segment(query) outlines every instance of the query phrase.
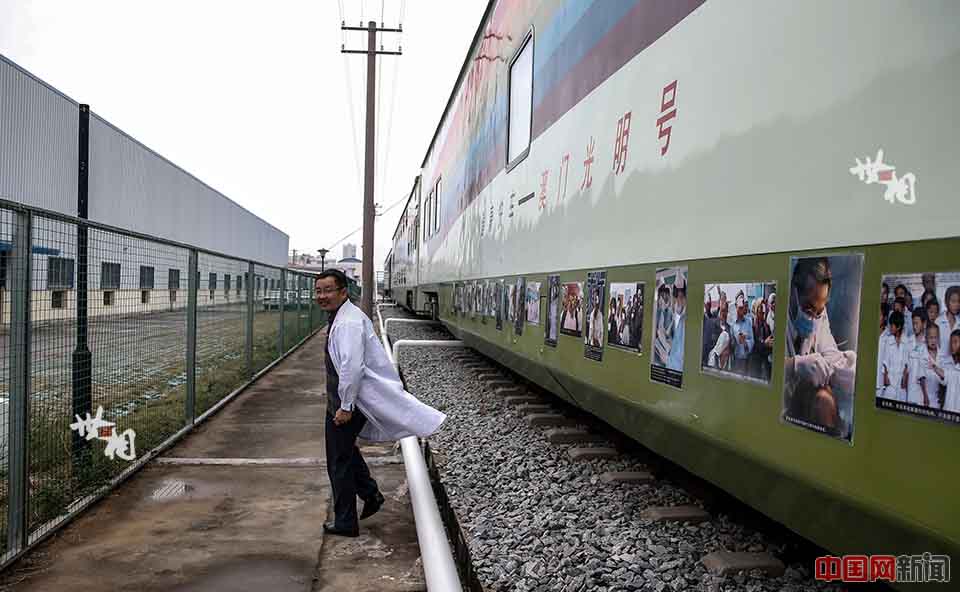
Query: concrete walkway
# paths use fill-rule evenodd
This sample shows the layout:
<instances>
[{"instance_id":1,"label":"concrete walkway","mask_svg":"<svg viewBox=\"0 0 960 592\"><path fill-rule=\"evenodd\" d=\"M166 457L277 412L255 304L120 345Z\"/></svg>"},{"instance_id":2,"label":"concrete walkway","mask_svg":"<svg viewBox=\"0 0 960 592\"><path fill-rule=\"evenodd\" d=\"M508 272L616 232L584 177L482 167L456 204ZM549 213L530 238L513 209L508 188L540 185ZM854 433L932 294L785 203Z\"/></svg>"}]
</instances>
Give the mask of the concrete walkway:
<instances>
[{"instance_id":1,"label":"concrete walkway","mask_svg":"<svg viewBox=\"0 0 960 592\"><path fill-rule=\"evenodd\" d=\"M0 589L31 591L129 590L138 592L247 591L294 592L346 590L408 591L425 589L403 467L392 445L374 445L361 447L387 500L381 512L361 524L360 538L323 537L321 524L328 519L331 504L324 449L324 338L322 334L314 338L165 455L156 459L112 494L12 568L1 581Z\"/></svg>"}]
</instances>

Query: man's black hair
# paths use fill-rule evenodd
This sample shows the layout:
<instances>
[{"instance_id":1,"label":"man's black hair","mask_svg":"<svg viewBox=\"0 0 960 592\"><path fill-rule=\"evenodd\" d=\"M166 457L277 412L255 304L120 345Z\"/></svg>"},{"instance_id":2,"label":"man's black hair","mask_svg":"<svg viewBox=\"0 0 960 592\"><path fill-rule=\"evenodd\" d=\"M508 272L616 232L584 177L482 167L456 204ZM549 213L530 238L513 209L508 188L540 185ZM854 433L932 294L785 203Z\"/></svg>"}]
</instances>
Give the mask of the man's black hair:
<instances>
[{"instance_id":1,"label":"man's black hair","mask_svg":"<svg viewBox=\"0 0 960 592\"><path fill-rule=\"evenodd\" d=\"M317 277L318 280L333 277L337 288L342 289L347 287L348 283L347 277L341 270L335 269L322 271Z\"/></svg>"},{"instance_id":2,"label":"man's black hair","mask_svg":"<svg viewBox=\"0 0 960 592\"><path fill-rule=\"evenodd\" d=\"M796 287L800 294L803 294L806 287L806 279L808 276L813 278L817 284L821 285L825 284L832 292L832 273L829 261L826 257L800 258L794 269L792 277L792 284Z\"/></svg>"},{"instance_id":3,"label":"man's black hair","mask_svg":"<svg viewBox=\"0 0 960 592\"><path fill-rule=\"evenodd\" d=\"M900 304L905 310L906 308L906 299L903 297L896 297L894 300L894 304Z\"/></svg>"},{"instance_id":4,"label":"man's black hair","mask_svg":"<svg viewBox=\"0 0 960 592\"><path fill-rule=\"evenodd\" d=\"M904 326L904 315L898 311L894 311L890 316L889 321L889 325L896 326L902 329Z\"/></svg>"},{"instance_id":5,"label":"man's black hair","mask_svg":"<svg viewBox=\"0 0 960 592\"><path fill-rule=\"evenodd\" d=\"M915 307L912 312L912 318L921 318L925 323L927 317L925 311L922 310L921 307Z\"/></svg>"}]
</instances>

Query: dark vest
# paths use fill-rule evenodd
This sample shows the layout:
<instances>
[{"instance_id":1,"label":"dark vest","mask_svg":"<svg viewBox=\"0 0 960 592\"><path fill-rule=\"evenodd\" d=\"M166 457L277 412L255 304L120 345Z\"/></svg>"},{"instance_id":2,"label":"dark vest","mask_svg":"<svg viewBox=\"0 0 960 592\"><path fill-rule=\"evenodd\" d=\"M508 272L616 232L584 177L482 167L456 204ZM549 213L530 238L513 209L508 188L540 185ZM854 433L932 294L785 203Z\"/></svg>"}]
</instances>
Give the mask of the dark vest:
<instances>
[{"instance_id":1,"label":"dark vest","mask_svg":"<svg viewBox=\"0 0 960 592\"><path fill-rule=\"evenodd\" d=\"M339 395L339 377L335 367L331 359L329 351L329 334L326 342L325 353L326 381L327 405L328 414L335 415L336 411L340 408L341 402ZM329 316L328 327L332 328L336 315L340 308Z\"/></svg>"}]
</instances>

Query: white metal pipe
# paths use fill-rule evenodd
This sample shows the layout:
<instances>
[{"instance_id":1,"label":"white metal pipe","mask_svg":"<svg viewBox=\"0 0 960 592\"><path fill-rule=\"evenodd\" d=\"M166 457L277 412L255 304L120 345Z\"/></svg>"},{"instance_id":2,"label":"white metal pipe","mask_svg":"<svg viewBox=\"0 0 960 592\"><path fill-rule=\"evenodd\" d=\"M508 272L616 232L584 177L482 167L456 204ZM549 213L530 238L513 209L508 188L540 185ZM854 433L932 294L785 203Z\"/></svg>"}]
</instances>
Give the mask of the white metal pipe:
<instances>
[{"instance_id":1,"label":"white metal pipe","mask_svg":"<svg viewBox=\"0 0 960 592\"><path fill-rule=\"evenodd\" d=\"M456 567L432 488L424 459L416 435L401 439L401 447L416 527L427 589L431 592L460 592L462 589ZM410 346L414 344L420 345L426 342L410 340L401 340L396 343L392 352L388 341L383 318L377 306L381 337L386 353L398 370L398 364L395 353L400 345ZM444 340L444 345L452 342Z\"/></svg>"}]
</instances>

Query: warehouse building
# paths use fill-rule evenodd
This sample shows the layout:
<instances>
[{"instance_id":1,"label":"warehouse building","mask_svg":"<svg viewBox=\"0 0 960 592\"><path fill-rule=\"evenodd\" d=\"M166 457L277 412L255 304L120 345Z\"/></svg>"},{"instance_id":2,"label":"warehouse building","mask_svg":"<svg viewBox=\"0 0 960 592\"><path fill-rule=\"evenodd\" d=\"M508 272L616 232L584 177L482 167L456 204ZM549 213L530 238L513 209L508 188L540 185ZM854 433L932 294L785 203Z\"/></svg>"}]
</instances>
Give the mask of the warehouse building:
<instances>
[{"instance_id":1,"label":"warehouse building","mask_svg":"<svg viewBox=\"0 0 960 592\"><path fill-rule=\"evenodd\" d=\"M199 254L199 305L244 301L250 268L245 260L265 264L254 269L253 286L258 295L280 287L279 269L287 264L288 236L120 130L92 111L89 116L89 220L238 258L234 259ZM0 199L73 216L78 215L78 191L80 104L4 57L0 55ZM189 253L187 249L93 228L89 237L88 287L90 315L185 308ZM31 285L33 320L39 321L75 318L77 229L74 223L38 216L34 218ZM14 236L14 213L0 206L0 320L9 324L10 298L8 280Z\"/></svg>"}]
</instances>

